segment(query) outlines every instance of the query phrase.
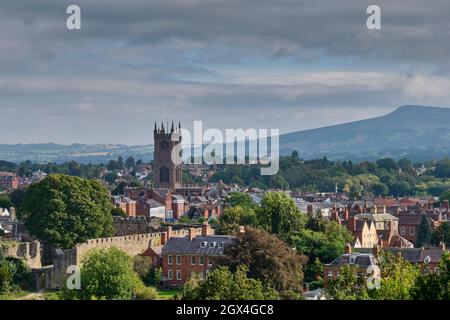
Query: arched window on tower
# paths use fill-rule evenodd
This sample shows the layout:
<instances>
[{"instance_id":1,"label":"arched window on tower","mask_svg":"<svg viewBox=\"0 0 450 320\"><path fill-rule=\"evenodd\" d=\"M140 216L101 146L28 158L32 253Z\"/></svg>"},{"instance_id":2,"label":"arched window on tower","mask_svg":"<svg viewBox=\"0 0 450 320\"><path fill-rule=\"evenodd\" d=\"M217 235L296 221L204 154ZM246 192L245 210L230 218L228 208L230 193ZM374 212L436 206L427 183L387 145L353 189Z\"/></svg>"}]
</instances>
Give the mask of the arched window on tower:
<instances>
[{"instance_id":1,"label":"arched window on tower","mask_svg":"<svg viewBox=\"0 0 450 320\"><path fill-rule=\"evenodd\" d=\"M169 182L169 169L166 167L164 167L160 169L160 182Z\"/></svg>"}]
</instances>

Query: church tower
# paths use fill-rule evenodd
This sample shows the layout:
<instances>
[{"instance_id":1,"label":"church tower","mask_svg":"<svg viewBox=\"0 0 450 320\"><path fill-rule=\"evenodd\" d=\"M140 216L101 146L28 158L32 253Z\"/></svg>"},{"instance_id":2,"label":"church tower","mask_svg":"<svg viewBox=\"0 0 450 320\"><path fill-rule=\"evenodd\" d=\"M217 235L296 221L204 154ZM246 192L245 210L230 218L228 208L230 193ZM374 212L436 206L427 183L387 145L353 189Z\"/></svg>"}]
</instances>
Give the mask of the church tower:
<instances>
[{"instance_id":1,"label":"church tower","mask_svg":"<svg viewBox=\"0 0 450 320\"><path fill-rule=\"evenodd\" d=\"M163 122L159 128L155 121L154 136L154 150L153 173L154 188L165 188L173 190L182 186L183 169L182 164L175 164L172 160L171 155L174 148L182 141L181 134L181 124L179 123L178 127L174 128L173 121L171 128L165 128ZM175 141L171 141L172 134L179 134L179 138Z\"/></svg>"}]
</instances>

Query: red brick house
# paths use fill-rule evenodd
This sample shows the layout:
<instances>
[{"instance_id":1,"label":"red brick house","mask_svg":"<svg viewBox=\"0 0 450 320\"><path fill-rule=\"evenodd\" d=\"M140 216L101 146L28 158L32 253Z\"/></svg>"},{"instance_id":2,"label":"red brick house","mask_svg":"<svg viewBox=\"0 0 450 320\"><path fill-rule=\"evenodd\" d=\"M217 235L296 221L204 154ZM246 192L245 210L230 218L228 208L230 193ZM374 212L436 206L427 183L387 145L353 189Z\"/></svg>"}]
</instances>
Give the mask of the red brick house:
<instances>
[{"instance_id":1,"label":"red brick house","mask_svg":"<svg viewBox=\"0 0 450 320\"><path fill-rule=\"evenodd\" d=\"M9 172L0 172L0 190L7 190L9 191L17 189L19 186L19 179L16 175L15 173Z\"/></svg>"},{"instance_id":2,"label":"red brick house","mask_svg":"<svg viewBox=\"0 0 450 320\"><path fill-rule=\"evenodd\" d=\"M178 287L183 286L188 279L192 276L197 276L201 279L204 279L214 263L214 259L223 255L224 251L224 247L232 242L232 236L213 235L207 223L202 226L202 231L201 235L196 235L194 230L190 228L188 236L179 238L172 237L168 239L161 251L163 274L163 284L167 287Z\"/></svg>"}]
</instances>

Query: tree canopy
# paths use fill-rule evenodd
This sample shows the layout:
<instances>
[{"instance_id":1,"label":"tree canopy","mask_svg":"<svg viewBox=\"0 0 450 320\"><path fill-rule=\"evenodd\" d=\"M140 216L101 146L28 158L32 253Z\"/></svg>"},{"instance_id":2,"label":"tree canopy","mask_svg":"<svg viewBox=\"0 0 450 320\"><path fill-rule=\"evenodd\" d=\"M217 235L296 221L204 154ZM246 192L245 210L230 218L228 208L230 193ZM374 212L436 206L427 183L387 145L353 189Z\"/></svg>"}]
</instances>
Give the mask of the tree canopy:
<instances>
[{"instance_id":1,"label":"tree canopy","mask_svg":"<svg viewBox=\"0 0 450 320\"><path fill-rule=\"evenodd\" d=\"M217 268L209 273L205 281L202 281L195 277L191 277L186 284L181 295L181 299L186 300L274 300L279 298L276 291L269 287L265 287L261 281L247 277L248 267L241 265L236 268L235 272L231 272L227 267L223 266Z\"/></svg>"},{"instance_id":2,"label":"tree canopy","mask_svg":"<svg viewBox=\"0 0 450 320\"><path fill-rule=\"evenodd\" d=\"M76 177L56 174L48 175L44 180L30 186L26 193L19 211L19 216L23 219L30 234L37 237L41 240L65 248L70 248L89 239L110 236L114 234L113 220L111 212L113 208L107 189L102 186L97 182Z\"/></svg>"}]
</instances>

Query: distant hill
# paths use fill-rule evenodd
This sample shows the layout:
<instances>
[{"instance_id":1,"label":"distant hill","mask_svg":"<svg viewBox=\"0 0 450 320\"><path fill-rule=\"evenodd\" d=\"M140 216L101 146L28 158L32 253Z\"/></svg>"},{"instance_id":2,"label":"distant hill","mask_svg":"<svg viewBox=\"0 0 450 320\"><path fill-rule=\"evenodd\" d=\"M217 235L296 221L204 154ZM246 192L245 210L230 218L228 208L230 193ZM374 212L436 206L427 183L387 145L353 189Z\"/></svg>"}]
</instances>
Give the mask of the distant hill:
<instances>
[{"instance_id":1,"label":"distant hill","mask_svg":"<svg viewBox=\"0 0 450 320\"><path fill-rule=\"evenodd\" d=\"M395 158L406 157L416 161L421 161L446 157L450 156L450 108L443 108L419 106L403 106L386 115L375 118L286 134L280 136L280 154L285 155L291 154L296 149L302 159L311 159L326 156L330 159L359 161L364 160L373 160L385 157L391 157ZM0 159L16 163L28 160L35 162L45 163L50 161L59 163L74 160L81 163L104 163L119 156L125 158L129 156L149 162L153 157L153 146L99 145L92 145L74 144L70 145L48 144L19 144L17 145L0 145Z\"/></svg>"},{"instance_id":2,"label":"distant hill","mask_svg":"<svg viewBox=\"0 0 450 320\"><path fill-rule=\"evenodd\" d=\"M390 113L380 117L320 128L290 133L280 136L280 153L289 155L293 150L297 150L302 158L306 159L326 156L331 159L371 160L387 156L397 158L405 156L415 160L425 160L445 157L450 155L450 109L433 107L417 106L403 106Z\"/></svg>"},{"instance_id":3,"label":"distant hill","mask_svg":"<svg viewBox=\"0 0 450 320\"><path fill-rule=\"evenodd\" d=\"M68 145L63 145L50 143L48 144L32 144L0 145L0 160L18 163L28 160L32 162L44 163L53 162L60 163L73 160L82 163L105 163L112 159L117 159L120 155L125 159L129 156L133 156L136 160L141 159L144 161L151 161L153 152L153 146L137 146L115 145L103 145L99 144L95 145L76 144Z\"/></svg>"}]
</instances>

